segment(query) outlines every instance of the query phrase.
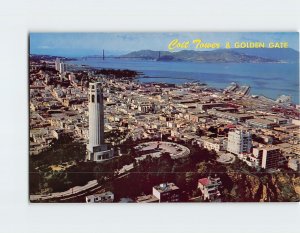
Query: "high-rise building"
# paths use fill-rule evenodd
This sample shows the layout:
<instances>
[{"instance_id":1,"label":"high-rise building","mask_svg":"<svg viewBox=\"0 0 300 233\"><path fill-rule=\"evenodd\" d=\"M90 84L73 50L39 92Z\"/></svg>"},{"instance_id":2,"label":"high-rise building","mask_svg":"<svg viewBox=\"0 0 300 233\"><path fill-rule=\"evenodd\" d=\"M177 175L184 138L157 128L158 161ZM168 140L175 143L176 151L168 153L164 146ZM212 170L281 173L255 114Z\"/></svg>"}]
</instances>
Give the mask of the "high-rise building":
<instances>
[{"instance_id":1,"label":"high-rise building","mask_svg":"<svg viewBox=\"0 0 300 233\"><path fill-rule=\"evenodd\" d=\"M71 82L75 82L75 75L72 73L68 75L69 81Z\"/></svg>"},{"instance_id":2,"label":"high-rise building","mask_svg":"<svg viewBox=\"0 0 300 233\"><path fill-rule=\"evenodd\" d=\"M279 148L278 147L270 146L264 146L266 147L258 148L254 148L253 151L253 157L257 159L255 165L262 168L267 169L276 169L283 161L283 157Z\"/></svg>"},{"instance_id":3,"label":"high-rise building","mask_svg":"<svg viewBox=\"0 0 300 233\"><path fill-rule=\"evenodd\" d=\"M234 154L237 155L247 154L251 152L252 142L252 140L251 133L243 130L236 130L234 131L230 131L228 134L228 136L227 151Z\"/></svg>"},{"instance_id":4,"label":"high-rise building","mask_svg":"<svg viewBox=\"0 0 300 233\"><path fill-rule=\"evenodd\" d=\"M56 58L55 63L55 68L58 72L60 68L60 59L58 58Z\"/></svg>"},{"instance_id":5,"label":"high-rise building","mask_svg":"<svg viewBox=\"0 0 300 233\"><path fill-rule=\"evenodd\" d=\"M113 149L108 150L107 146L104 142L104 103L102 90L101 83L97 82L98 83L90 83L89 86L88 100L89 118L89 142L87 146L87 160L94 161L102 161L113 157Z\"/></svg>"},{"instance_id":6,"label":"high-rise building","mask_svg":"<svg viewBox=\"0 0 300 233\"><path fill-rule=\"evenodd\" d=\"M67 71L67 65L65 63L61 62L59 64L59 72L62 74Z\"/></svg>"}]
</instances>

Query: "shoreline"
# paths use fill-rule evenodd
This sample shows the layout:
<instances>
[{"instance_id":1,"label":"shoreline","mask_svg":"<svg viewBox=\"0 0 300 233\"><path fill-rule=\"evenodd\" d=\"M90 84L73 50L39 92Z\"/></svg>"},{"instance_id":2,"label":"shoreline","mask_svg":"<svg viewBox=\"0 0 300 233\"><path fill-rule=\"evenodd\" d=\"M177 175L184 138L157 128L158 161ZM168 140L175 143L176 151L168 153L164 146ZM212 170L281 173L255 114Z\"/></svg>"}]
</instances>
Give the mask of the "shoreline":
<instances>
[{"instance_id":1,"label":"shoreline","mask_svg":"<svg viewBox=\"0 0 300 233\"><path fill-rule=\"evenodd\" d=\"M136 72L137 74L136 76L131 78L138 80L142 83L149 83L147 79L156 79L160 83L179 85L183 84L182 80L186 80L186 82L198 82L206 84L207 87L215 88L216 89L223 90L233 81L237 83L242 83L241 77L244 76L246 80L248 76L243 75L229 74L224 73L220 74L209 73L202 73L207 76L203 78L205 80L200 80L196 78L190 77L187 78L183 77L158 76L154 76L145 74L144 72L138 71L138 69L126 68L106 67L94 66L87 64L77 64L73 62L82 60L82 58L76 59L70 59L66 58L66 63L70 66L71 70L81 70L83 69L87 71L95 71L103 69L104 70L128 70ZM271 92L272 96L268 95L262 88L259 92L252 84L246 82L243 85L251 86L252 90L250 95L261 96L270 100L274 102L283 95L291 96L292 98L291 104L300 104L297 102L298 98L299 92L292 91L292 93L281 92L275 91L272 95L272 89ZM225 79L228 76L237 76L237 78L226 81L227 80L222 79L218 82L212 78L210 78L210 75L220 75L220 78L225 75ZM259 63L233 63L236 64L245 64L256 65ZM212 80L212 82L218 84L216 85L212 84L207 80ZM168 80L168 81L162 83L160 79ZM272 63L275 64L285 64L283 63ZM174 80L175 82L170 82L169 80ZM169 72L180 72L178 71L171 71ZM217 85L223 83L223 86ZM107 58L111 60L115 58L113 58ZM191 63L198 63L196 62L188 62ZM224 64L230 64L228 63L221 63ZM203 64L202 62L198 64ZM212 64L211 62L207 64ZM177 82L175 80L179 80Z\"/></svg>"},{"instance_id":2,"label":"shoreline","mask_svg":"<svg viewBox=\"0 0 300 233\"><path fill-rule=\"evenodd\" d=\"M91 71L108 70L128 70L136 72L137 74L136 76L131 79L141 81L141 83L154 83L156 82L144 82L140 80L143 79L157 79L180 80L184 80L197 83L198 81L200 84L200 86L204 86L208 88L216 89L220 91L225 91L226 87L221 88L212 86L204 82L202 82L194 78L174 77L169 77L161 76L163 77L155 76L148 76L143 74L145 73L136 70L119 68L121 69L111 68L104 68L96 67L89 65L80 65L72 63L70 64L73 68L77 67L78 68L82 68L87 69ZM257 96L266 100L269 101L273 102L274 104L278 104L280 105L285 104L276 102L277 99L261 94L250 94L249 92L248 96ZM179 84L175 82L160 82L158 81L157 83L166 84L183 85L184 83ZM292 99L291 104L295 105L299 104L293 101ZM239 81L235 81L236 83L240 83ZM284 95L289 95L287 94L281 94ZM277 97L278 99L281 95ZM229 85L230 83L226 84ZM143 75L145 76L140 76Z\"/></svg>"}]
</instances>

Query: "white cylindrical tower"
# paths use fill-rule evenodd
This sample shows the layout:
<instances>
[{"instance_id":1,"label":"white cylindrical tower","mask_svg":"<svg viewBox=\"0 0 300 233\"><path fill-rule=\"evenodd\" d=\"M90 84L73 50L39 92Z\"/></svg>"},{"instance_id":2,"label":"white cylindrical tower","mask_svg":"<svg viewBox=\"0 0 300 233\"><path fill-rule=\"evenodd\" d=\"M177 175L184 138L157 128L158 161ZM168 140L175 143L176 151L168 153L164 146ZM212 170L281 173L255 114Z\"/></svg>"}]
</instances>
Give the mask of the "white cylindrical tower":
<instances>
[{"instance_id":1,"label":"white cylindrical tower","mask_svg":"<svg viewBox=\"0 0 300 233\"><path fill-rule=\"evenodd\" d=\"M104 104L102 88L100 81L95 83L90 83L89 86L88 99L89 121L89 142L87 146L87 160L99 162L112 158L114 153L113 149L107 149L107 145L104 142Z\"/></svg>"},{"instance_id":2,"label":"white cylindrical tower","mask_svg":"<svg viewBox=\"0 0 300 233\"><path fill-rule=\"evenodd\" d=\"M102 90L101 83L90 83L89 88L88 100L89 100L88 104L89 114L89 146L92 147L98 146L104 144L104 110L103 95Z\"/></svg>"}]
</instances>

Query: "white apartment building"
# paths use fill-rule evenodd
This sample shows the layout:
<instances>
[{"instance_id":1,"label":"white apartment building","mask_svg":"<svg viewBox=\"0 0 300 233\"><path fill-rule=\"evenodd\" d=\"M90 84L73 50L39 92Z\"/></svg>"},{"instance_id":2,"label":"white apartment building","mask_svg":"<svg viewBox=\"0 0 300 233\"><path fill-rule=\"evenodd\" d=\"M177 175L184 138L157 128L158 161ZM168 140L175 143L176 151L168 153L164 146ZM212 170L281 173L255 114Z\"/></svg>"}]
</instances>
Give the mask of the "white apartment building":
<instances>
[{"instance_id":1,"label":"white apartment building","mask_svg":"<svg viewBox=\"0 0 300 233\"><path fill-rule=\"evenodd\" d=\"M239 155L248 154L251 152L252 142L252 138L251 133L244 130L236 130L234 131L230 131L228 134L228 140L227 147L227 151L236 155Z\"/></svg>"},{"instance_id":2,"label":"white apartment building","mask_svg":"<svg viewBox=\"0 0 300 233\"><path fill-rule=\"evenodd\" d=\"M59 68L60 64L60 59L58 58L56 58L55 63L55 68L58 72L60 68L60 66Z\"/></svg>"},{"instance_id":3,"label":"white apartment building","mask_svg":"<svg viewBox=\"0 0 300 233\"><path fill-rule=\"evenodd\" d=\"M202 136L200 140L200 144L205 148L210 151L213 150L217 152L221 151L226 150L224 138L211 138L204 136Z\"/></svg>"},{"instance_id":4,"label":"white apartment building","mask_svg":"<svg viewBox=\"0 0 300 233\"><path fill-rule=\"evenodd\" d=\"M219 198L221 194L219 190L219 188L222 184L222 183L219 177L211 178L213 177L206 177L208 178L203 178L198 180L198 188L201 190L202 194L204 200L215 200Z\"/></svg>"},{"instance_id":5,"label":"white apartment building","mask_svg":"<svg viewBox=\"0 0 300 233\"><path fill-rule=\"evenodd\" d=\"M59 72L62 74L67 71L67 65L65 63L61 62L60 64L59 62Z\"/></svg>"}]
</instances>

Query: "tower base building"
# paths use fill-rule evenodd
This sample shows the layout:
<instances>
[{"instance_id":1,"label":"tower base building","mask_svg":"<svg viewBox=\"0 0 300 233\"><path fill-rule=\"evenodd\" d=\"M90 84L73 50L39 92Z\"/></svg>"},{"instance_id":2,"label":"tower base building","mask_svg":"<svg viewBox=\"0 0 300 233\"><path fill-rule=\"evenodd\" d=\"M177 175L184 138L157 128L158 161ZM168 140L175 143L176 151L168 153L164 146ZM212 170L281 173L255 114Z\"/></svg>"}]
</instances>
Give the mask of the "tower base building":
<instances>
[{"instance_id":1,"label":"tower base building","mask_svg":"<svg viewBox=\"0 0 300 233\"><path fill-rule=\"evenodd\" d=\"M109 149L108 149L106 144L102 144L104 145L95 146L91 146L87 145L87 159L88 161L92 161L101 162L105 160L113 158L114 152L113 148Z\"/></svg>"}]
</instances>

